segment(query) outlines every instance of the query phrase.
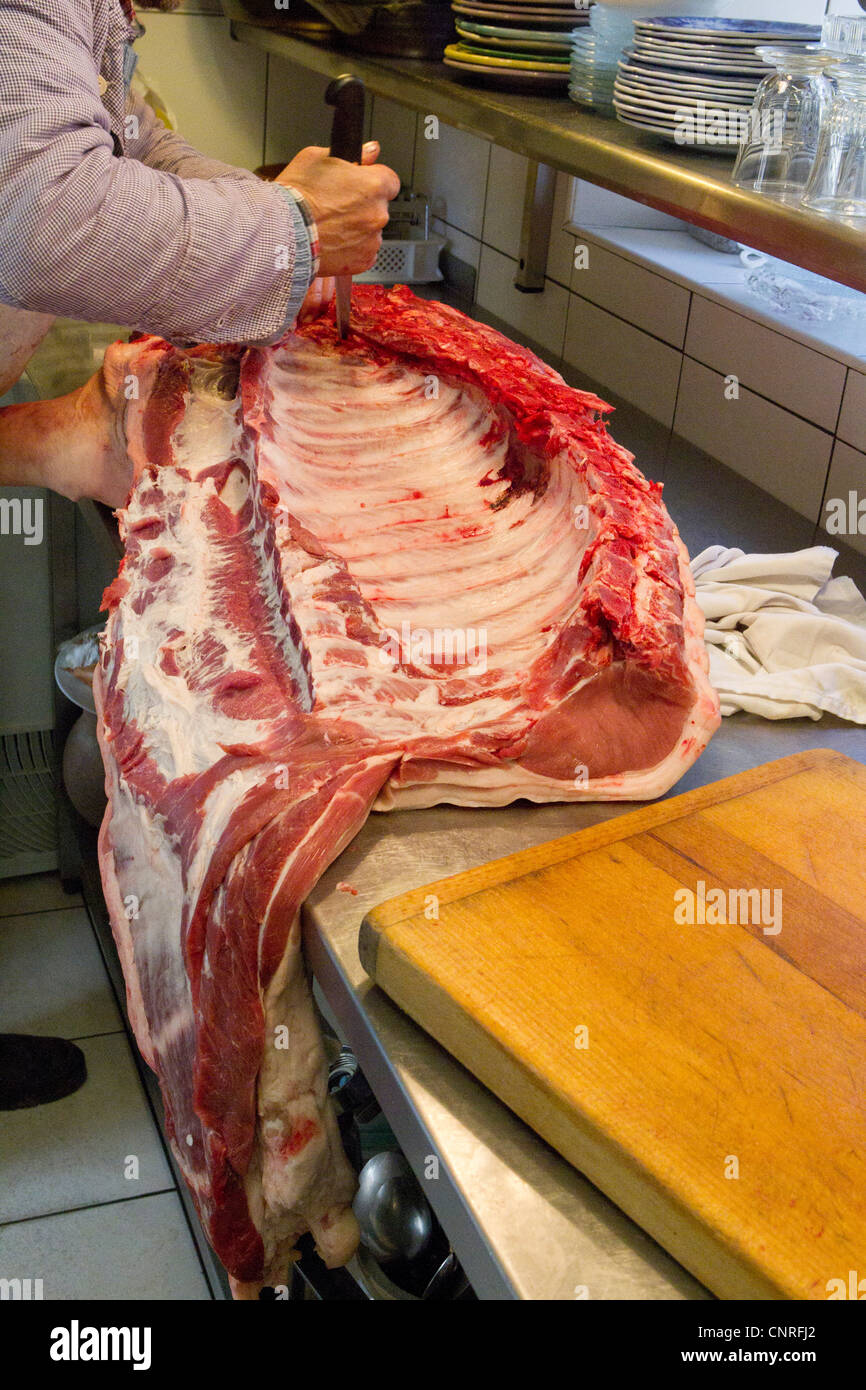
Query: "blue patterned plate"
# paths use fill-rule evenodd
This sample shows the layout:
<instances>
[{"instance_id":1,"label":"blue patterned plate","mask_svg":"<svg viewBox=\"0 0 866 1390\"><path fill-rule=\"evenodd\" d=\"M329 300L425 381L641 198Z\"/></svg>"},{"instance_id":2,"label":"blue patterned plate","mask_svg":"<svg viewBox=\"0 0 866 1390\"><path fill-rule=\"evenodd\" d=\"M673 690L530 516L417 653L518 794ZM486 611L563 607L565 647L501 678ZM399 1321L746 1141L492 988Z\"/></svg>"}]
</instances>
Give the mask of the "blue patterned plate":
<instances>
[{"instance_id":1,"label":"blue patterned plate","mask_svg":"<svg viewBox=\"0 0 866 1390\"><path fill-rule=\"evenodd\" d=\"M820 26L789 22L716 17L662 16L634 21L636 30L674 36L679 38L716 39L722 37L744 41L760 41L764 39L784 39L788 41L814 42L820 40L821 34Z\"/></svg>"}]
</instances>

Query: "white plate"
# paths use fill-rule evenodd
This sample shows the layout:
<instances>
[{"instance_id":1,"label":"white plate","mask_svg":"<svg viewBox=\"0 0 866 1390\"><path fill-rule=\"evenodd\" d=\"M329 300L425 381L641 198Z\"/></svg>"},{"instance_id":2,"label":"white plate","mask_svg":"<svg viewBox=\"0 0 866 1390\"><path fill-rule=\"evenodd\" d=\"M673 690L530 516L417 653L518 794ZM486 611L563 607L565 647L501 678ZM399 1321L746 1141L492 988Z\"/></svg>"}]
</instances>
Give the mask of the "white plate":
<instances>
[{"instance_id":1,"label":"white plate","mask_svg":"<svg viewBox=\"0 0 866 1390\"><path fill-rule=\"evenodd\" d=\"M751 77L754 71L756 76L769 75L774 69L768 65L761 65L754 68L724 61L708 60L692 60L680 57L669 58L661 54L650 57L627 50L627 55L650 66L660 66L665 68L680 69L687 72L726 73L732 74L742 79Z\"/></svg>"},{"instance_id":2,"label":"white plate","mask_svg":"<svg viewBox=\"0 0 866 1390\"><path fill-rule=\"evenodd\" d=\"M753 71L765 71L768 65L756 56L748 59L716 53L711 54L702 50L677 50L674 45L662 44L652 47L637 42L633 50L636 56L651 61L662 60L681 61L689 65L696 64L704 66L719 64L749 73Z\"/></svg>"},{"instance_id":3,"label":"white plate","mask_svg":"<svg viewBox=\"0 0 866 1390\"><path fill-rule=\"evenodd\" d=\"M561 15L575 16L579 13L567 3L559 3L559 0L545 0L545 3L534 3L534 0L455 0L451 7L455 9L457 4L471 3L473 7L480 9L507 9L525 16L531 16L534 23L539 11L551 10L556 11Z\"/></svg>"},{"instance_id":4,"label":"white plate","mask_svg":"<svg viewBox=\"0 0 866 1390\"><path fill-rule=\"evenodd\" d=\"M647 130L657 134L664 134L669 136L673 134L673 127L665 123L656 121L650 118L644 118L640 116L633 116L623 111L616 111L617 119L629 124L634 125L641 129Z\"/></svg>"},{"instance_id":5,"label":"white plate","mask_svg":"<svg viewBox=\"0 0 866 1390\"><path fill-rule=\"evenodd\" d=\"M698 101L704 101L704 106L727 111L737 111L748 112L750 108L735 102L718 100L706 101L701 97L690 98L686 97L670 99L644 96L629 91L618 82L614 89L614 98L633 107L645 107L659 110L659 112L672 113L679 110L696 112Z\"/></svg>"},{"instance_id":6,"label":"white plate","mask_svg":"<svg viewBox=\"0 0 866 1390\"><path fill-rule=\"evenodd\" d=\"M627 110L663 118L672 121L677 121L677 111L682 111L686 115L697 115L698 111L695 101L657 101L644 97L631 96L620 88L613 88L613 99L617 107L623 107ZM715 111L742 111L748 114L749 106L728 106L720 101L716 103L707 103Z\"/></svg>"},{"instance_id":7,"label":"white plate","mask_svg":"<svg viewBox=\"0 0 866 1390\"><path fill-rule=\"evenodd\" d=\"M633 86L641 88L649 93L656 92L668 92L674 94L691 94L700 95L708 92L718 95L725 95L740 98L752 104L757 84L746 84L726 83L708 78L693 81L665 80L669 75L664 74L656 78L652 74L646 75L632 68L620 65L619 75Z\"/></svg>"},{"instance_id":8,"label":"white plate","mask_svg":"<svg viewBox=\"0 0 866 1390\"><path fill-rule=\"evenodd\" d=\"M679 93L693 92L699 94L709 91L719 94L736 96L752 102L757 84L739 84L713 80L709 78L691 82L682 82L675 80L665 80L661 77L657 79L650 75L646 76L632 69L620 66L618 75L634 86L644 88L649 92L660 91Z\"/></svg>"},{"instance_id":9,"label":"white plate","mask_svg":"<svg viewBox=\"0 0 866 1390\"><path fill-rule=\"evenodd\" d=\"M638 118L617 113L617 118L624 123L652 134L681 149L688 149L708 153L731 155L736 149L737 145L717 144L708 145L697 143L682 145L676 141L674 129L661 124L654 123Z\"/></svg>"},{"instance_id":10,"label":"white plate","mask_svg":"<svg viewBox=\"0 0 866 1390\"><path fill-rule=\"evenodd\" d=\"M657 103L637 98L623 92L619 89L615 89L612 99L617 109L624 109L636 114L642 115L661 123L676 125L680 119L690 116L696 117L699 113L697 103L686 101L669 104ZM748 108L720 104L718 105L705 105L704 110L723 113L726 121L731 116L748 115Z\"/></svg>"},{"instance_id":11,"label":"white plate","mask_svg":"<svg viewBox=\"0 0 866 1390\"><path fill-rule=\"evenodd\" d=\"M562 56L563 60L567 60L568 49L548 41L538 40L506 40L480 35L464 29L459 22L455 25L458 37L467 45L481 49L492 49L516 55L530 53L540 56Z\"/></svg>"},{"instance_id":12,"label":"white plate","mask_svg":"<svg viewBox=\"0 0 866 1390\"><path fill-rule=\"evenodd\" d=\"M521 42L537 47L549 47L567 52L571 45L571 36L566 33L558 34L541 30L529 30L517 28L506 28L475 23L458 17L455 26L463 36L471 38L475 43L480 45L481 41L490 46L507 46L513 49L519 48Z\"/></svg>"},{"instance_id":13,"label":"white plate","mask_svg":"<svg viewBox=\"0 0 866 1390\"><path fill-rule=\"evenodd\" d=\"M92 686L73 674L73 670L64 664L69 657L71 648L81 643L86 639L104 631L107 620L103 620L61 644L54 662L54 675L58 687L69 700L80 708L94 714L96 712Z\"/></svg>"},{"instance_id":14,"label":"white plate","mask_svg":"<svg viewBox=\"0 0 866 1390\"><path fill-rule=\"evenodd\" d=\"M658 53L671 57L684 57L690 60L697 58L708 61L712 60L732 63L737 66L765 65L762 60L749 50L734 52L715 45L703 47L680 45L674 42L659 41L641 36L635 36L635 51L654 58Z\"/></svg>"},{"instance_id":15,"label":"white plate","mask_svg":"<svg viewBox=\"0 0 866 1390\"><path fill-rule=\"evenodd\" d=\"M547 17L551 17L558 23L568 23L572 25L579 22L574 11L565 6L550 5L543 8L519 9L515 3L498 4L488 3L483 0L455 0L451 7L457 13L471 11L479 15L502 15L513 21L521 21L525 23L538 24Z\"/></svg>"},{"instance_id":16,"label":"white plate","mask_svg":"<svg viewBox=\"0 0 866 1390\"><path fill-rule=\"evenodd\" d=\"M640 28L635 24L635 39L644 42L650 42L666 46L673 44L681 48L689 48L701 51L708 47L720 48L735 55L744 53L748 54L756 47L777 44L783 41L778 38L762 37L746 38L731 40L717 36L695 37L677 34L673 35ZM800 47L800 43L793 43L792 47Z\"/></svg>"},{"instance_id":17,"label":"white plate","mask_svg":"<svg viewBox=\"0 0 866 1390\"><path fill-rule=\"evenodd\" d=\"M538 23L540 27L569 30L576 27L575 15L573 11L569 13L559 10L541 11L517 11L507 6L480 5L459 3L454 2L451 8L455 13L465 15L483 22L496 23L503 21L515 21L521 25Z\"/></svg>"},{"instance_id":18,"label":"white plate","mask_svg":"<svg viewBox=\"0 0 866 1390\"><path fill-rule=\"evenodd\" d=\"M685 68L680 71L676 71L663 64L657 63L656 59L649 59L645 56L633 58L629 50L620 60L620 66L632 66L638 71L650 75L659 80L676 80L686 82L701 82L705 76L708 80L743 86L748 84L756 87L761 79L761 73L748 72L728 77L723 74L702 73L691 68Z\"/></svg>"},{"instance_id":19,"label":"white plate","mask_svg":"<svg viewBox=\"0 0 866 1390\"><path fill-rule=\"evenodd\" d=\"M749 112L751 107L732 98L714 97L707 97L703 95L676 95L669 97L654 94L650 95L635 91L618 83L614 89L614 95L635 105L647 104L670 110L683 109L696 110L701 102L706 110L722 109Z\"/></svg>"}]
</instances>

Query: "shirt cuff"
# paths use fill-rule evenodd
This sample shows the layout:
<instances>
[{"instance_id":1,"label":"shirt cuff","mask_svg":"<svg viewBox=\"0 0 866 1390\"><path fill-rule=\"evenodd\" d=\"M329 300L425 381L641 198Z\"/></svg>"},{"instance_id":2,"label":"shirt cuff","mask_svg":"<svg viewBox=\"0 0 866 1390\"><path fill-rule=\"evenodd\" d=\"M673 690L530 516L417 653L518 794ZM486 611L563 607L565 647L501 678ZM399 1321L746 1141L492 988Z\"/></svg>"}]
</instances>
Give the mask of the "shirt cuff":
<instances>
[{"instance_id":1,"label":"shirt cuff","mask_svg":"<svg viewBox=\"0 0 866 1390\"><path fill-rule=\"evenodd\" d=\"M294 323L308 289L318 273L320 258L318 232L310 207L303 195L291 185L273 184L283 196L292 217L294 233L295 251L291 275L291 291L287 308L286 318L278 336L281 337L290 330Z\"/></svg>"}]
</instances>

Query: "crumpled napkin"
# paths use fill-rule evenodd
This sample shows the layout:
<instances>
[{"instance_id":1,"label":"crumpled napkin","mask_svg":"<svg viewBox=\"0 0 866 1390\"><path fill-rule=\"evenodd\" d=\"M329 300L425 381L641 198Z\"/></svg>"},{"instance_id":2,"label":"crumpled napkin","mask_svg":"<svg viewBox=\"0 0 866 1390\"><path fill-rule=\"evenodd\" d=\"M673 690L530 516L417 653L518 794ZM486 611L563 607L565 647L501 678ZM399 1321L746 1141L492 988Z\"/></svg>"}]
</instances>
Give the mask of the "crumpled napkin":
<instances>
[{"instance_id":1,"label":"crumpled napkin","mask_svg":"<svg viewBox=\"0 0 866 1390\"><path fill-rule=\"evenodd\" d=\"M712 546L691 560L697 600L706 619L705 638L710 658L710 679L719 694L723 716L743 709L769 719L804 717L818 720L825 711L856 723L866 724L866 601L851 579L831 576L838 552L823 545L792 553L746 555L741 549Z\"/></svg>"}]
</instances>

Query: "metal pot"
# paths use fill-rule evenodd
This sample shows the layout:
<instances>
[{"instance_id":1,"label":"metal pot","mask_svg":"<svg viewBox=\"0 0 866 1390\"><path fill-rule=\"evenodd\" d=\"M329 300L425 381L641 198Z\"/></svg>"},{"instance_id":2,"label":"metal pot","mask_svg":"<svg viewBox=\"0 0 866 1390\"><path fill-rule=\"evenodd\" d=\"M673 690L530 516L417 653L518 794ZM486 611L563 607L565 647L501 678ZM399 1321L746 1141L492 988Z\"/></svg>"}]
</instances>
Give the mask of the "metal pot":
<instances>
[{"instance_id":1,"label":"metal pot","mask_svg":"<svg viewBox=\"0 0 866 1390\"><path fill-rule=\"evenodd\" d=\"M64 746L62 762L63 783L72 804L87 823L94 827L99 827L107 804L104 785L105 775L96 733L96 716L87 710L83 710L70 730Z\"/></svg>"}]
</instances>

